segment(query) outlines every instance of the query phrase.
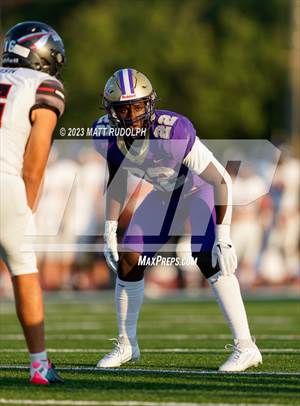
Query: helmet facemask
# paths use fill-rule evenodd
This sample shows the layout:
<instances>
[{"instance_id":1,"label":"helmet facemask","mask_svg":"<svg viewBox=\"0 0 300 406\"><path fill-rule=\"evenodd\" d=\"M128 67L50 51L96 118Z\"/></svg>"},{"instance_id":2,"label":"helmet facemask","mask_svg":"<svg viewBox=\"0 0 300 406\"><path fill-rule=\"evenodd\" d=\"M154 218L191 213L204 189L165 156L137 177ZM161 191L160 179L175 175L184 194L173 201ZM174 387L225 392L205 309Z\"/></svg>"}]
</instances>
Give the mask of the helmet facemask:
<instances>
[{"instance_id":1,"label":"helmet facemask","mask_svg":"<svg viewBox=\"0 0 300 406\"><path fill-rule=\"evenodd\" d=\"M61 70L65 62L65 58L63 54L57 50L53 49L51 49L50 57L53 61L49 61L49 58L41 57L40 58L40 64L39 62L40 67L38 70L42 72L46 73L52 76L54 76L58 79L62 80L61 74Z\"/></svg>"},{"instance_id":2,"label":"helmet facemask","mask_svg":"<svg viewBox=\"0 0 300 406\"><path fill-rule=\"evenodd\" d=\"M155 107L156 95L153 91L150 96L133 100L124 101L120 102L109 102L104 96L103 103L104 107L108 114L109 119L111 123L114 127L127 128L131 128L137 121L143 120L142 128L149 129L154 121L155 115L154 111ZM124 119L120 118L117 112L117 107L135 104L139 102L144 102L145 112L137 116L133 119Z\"/></svg>"}]
</instances>

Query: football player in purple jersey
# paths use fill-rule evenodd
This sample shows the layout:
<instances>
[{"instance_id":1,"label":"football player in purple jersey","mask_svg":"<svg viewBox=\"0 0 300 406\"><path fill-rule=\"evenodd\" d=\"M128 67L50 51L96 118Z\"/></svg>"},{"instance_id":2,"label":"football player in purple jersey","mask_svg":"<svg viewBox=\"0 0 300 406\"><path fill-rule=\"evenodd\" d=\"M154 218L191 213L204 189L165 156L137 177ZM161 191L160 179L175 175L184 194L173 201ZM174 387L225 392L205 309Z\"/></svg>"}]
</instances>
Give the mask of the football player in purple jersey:
<instances>
[{"instance_id":1,"label":"football player in purple jersey","mask_svg":"<svg viewBox=\"0 0 300 406\"><path fill-rule=\"evenodd\" d=\"M45 385L58 382L63 382L48 358L45 345L43 301L35 253L22 251L22 244L26 241L24 237L27 233L32 234L33 216L37 203L43 176L51 145L53 132L59 118L63 114L65 105L64 88L60 80L60 71L64 63L64 45L58 34L46 24L34 21L26 21L11 28L5 36L0 71L0 215L0 243L5 251L14 290L17 314L22 326L29 352L30 364L30 383Z\"/></svg>"},{"instance_id":2,"label":"football player in purple jersey","mask_svg":"<svg viewBox=\"0 0 300 406\"><path fill-rule=\"evenodd\" d=\"M170 111L155 109L156 93L147 77L134 69L120 69L107 81L104 91L103 104L107 113L93 124L95 149L106 158L109 172L108 186L106 193L106 216L104 238L105 243L104 252L107 263L117 274L115 295L118 323L118 337L115 347L97 363L98 368L118 367L126 362L136 360L141 356L137 339L137 323L144 296L144 271L146 267L139 259L145 256L152 258L163 245L167 243L171 236L182 234L184 223L189 221L191 229L191 243L192 253L201 271L207 279L218 302L234 338L233 352L229 358L218 370L223 371L243 371L262 362L262 357L250 334L247 318L237 278L234 274L237 264L236 254L230 237L230 230L232 207L232 188L231 179L228 173L199 139L192 124L186 117ZM126 197L128 172L153 184L153 189L134 212L118 253L117 233L119 217Z\"/></svg>"}]
</instances>

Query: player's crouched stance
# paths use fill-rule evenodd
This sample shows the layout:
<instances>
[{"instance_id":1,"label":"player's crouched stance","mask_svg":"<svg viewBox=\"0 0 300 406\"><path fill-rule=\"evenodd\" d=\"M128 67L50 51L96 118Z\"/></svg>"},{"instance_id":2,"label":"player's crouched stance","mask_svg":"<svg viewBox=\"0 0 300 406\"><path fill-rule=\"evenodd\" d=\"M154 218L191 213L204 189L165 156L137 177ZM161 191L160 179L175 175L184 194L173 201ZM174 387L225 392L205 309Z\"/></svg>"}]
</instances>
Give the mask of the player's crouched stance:
<instances>
[{"instance_id":1,"label":"player's crouched stance","mask_svg":"<svg viewBox=\"0 0 300 406\"><path fill-rule=\"evenodd\" d=\"M51 145L52 135L58 119L64 111L64 87L58 79L60 70L64 63L64 45L57 33L47 24L31 21L18 24L8 31L4 39L3 65L0 69L0 180L1 219L0 242L5 251L14 289L17 315L21 323L29 352L30 362L30 382L34 384L48 384L63 381L49 360L45 349L43 301L34 252L22 252L21 246L24 241L24 235L33 227L32 214L37 203L39 190Z\"/></svg>"},{"instance_id":2,"label":"player's crouched stance","mask_svg":"<svg viewBox=\"0 0 300 406\"><path fill-rule=\"evenodd\" d=\"M233 354L218 370L228 372L243 371L262 362L262 357L250 334L247 318L240 291L238 280L234 274L237 264L236 254L230 238L230 230L232 203L231 179L229 175L212 154L200 141L190 121L186 118L174 112L154 109L156 95L149 80L141 73L133 69L120 69L110 78L105 86L103 102L107 115L94 122L94 128L131 128L133 137L108 137L103 140L95 139L95 148L108 160L109 176L107 192L104 254L108 265L117 273L115 294L118 322L119 336L114 349L97 363L98 368L117 367L129 361L137 360L140 355L136 332L139 313L142 305L144 292L144 270L146 266L139 265L140 255L153 256L169 240L170 236L182 234L184 222L189 221L191 228L191 240L193 256L198 258L198 264L210 285L234 337ZM146 180L153 185L153 189L134 212L123 241L123 253L119 259L117 243L117 232L118 220L126 195L128 171ZM147 136L142 138L137 136L136 128L147 128Z\"/></svg>"}]
</instances>

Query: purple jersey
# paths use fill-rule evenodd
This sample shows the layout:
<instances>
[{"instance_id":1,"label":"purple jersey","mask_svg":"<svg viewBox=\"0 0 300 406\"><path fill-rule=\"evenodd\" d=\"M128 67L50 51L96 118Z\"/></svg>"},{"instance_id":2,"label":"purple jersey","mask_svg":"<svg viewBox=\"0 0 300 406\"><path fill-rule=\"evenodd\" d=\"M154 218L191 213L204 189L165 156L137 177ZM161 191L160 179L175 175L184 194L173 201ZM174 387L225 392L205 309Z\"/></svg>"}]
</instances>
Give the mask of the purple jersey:
<instances>
[{"instance_id":1,"label":"purple jersey","mask_svg":"<svg viewBox=\"0 0 300 406\"><path fill-rule=\"evenodd\" d=\"M201 143L191 122L184 116L165 110L155 110L156 117L145 139L136 139L128 150L123 137L113 136L107 115L102 117L94 123L93 130L104 130L97 131L98 137L94 136L94 144L96 149L107 161L116 166L126 170L136 176L146 180L153 185L154 190L149 193L133 214L123 240L123 249L153 255L168 241L171 236L184 234L184 222L189 221L191 225L193 252L210 252L214 241L214 209L213 187L202 180L199 176L211 161L213 156L211 152ZM139 154L134 151L135 143L141 143L137 149ZM156 214L149 217L149 213Z\"/></svg>"},{"instance_id":2,"label":"purple jersey","mask_svg":"<svg viewBox=\"0 0 300 406\"><path fill-rule=\"evenodd\" d=\"M196 156L197 161L201 160L201 164L197 163L198 167L202 168L198 173L204 169L210 161L212 155L197 139L196 132L192 124L186 117L170 111L164 110L156 110L155 115L155 120L150 129L147 137L135 140L129 150L126 147L125 139L126 135L122 137L108 134L110 127L107 115L103 116L94 123L93 130L104 130L101 136L94 137L94 144L97 151L109 162L126 170L130 173L140 178L144 179L153 185L154 189L165 192L171 192L184 184L184 191L187 193L202 186L204 182L198 175L193 174L193 167L191 167L190 162L195 160L193 156ZM198 150L201 144L201 152L192 150L196 143ZM141 154L134 154L136 144Z\"/></svg>"}]
</instances>

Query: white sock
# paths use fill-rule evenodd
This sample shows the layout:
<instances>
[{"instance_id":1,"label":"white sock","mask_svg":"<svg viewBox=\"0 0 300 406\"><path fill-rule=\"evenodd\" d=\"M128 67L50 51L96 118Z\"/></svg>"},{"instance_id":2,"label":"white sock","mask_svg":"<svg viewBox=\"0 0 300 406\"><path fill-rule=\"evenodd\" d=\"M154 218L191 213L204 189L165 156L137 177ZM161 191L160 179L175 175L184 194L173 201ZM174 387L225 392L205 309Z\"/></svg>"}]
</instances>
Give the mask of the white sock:
<instances>
[{"instance_id":1,"label":"white sock","mask_svg":"<svg viewBox=\"0 0 300 406\"><path fill-rule=\"evenodd\" d=\"M38 362L44 366L45 368L49 365L48 364L47 352L45 351L37 353L30 353L29 356L31 364L34 362Z\"/></svg>"},{"instance_id":2,"label":"white sock","mask_svg":"<svg viewBox=\"0 0 300 406\"><path fill-rule=\"evenodd\" d=\"M123 281L118 278L116 280L115 297L116 307L118 319L118 323L119 335L123 337L125 341L135 341L136 339L137 322L140 310L143 302L144 292L144 279L136 282L131 282Z\"/></svg>"},{"instance_id":3,"label":"white sock","mask_svg":"<svg viewBox=\"0 0 300 406\"><path fill-rule=\"evenodd\" d=\"M235 343L239 343L242 347L246 346L253 345L249 329L247 317L240 291L239 283L235 275L233 274L227 276L218 276L220 277L213 276L208 279L218 303L222 311L232 333Z\"/></svg>"}]
</instances>

